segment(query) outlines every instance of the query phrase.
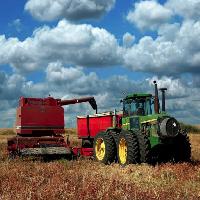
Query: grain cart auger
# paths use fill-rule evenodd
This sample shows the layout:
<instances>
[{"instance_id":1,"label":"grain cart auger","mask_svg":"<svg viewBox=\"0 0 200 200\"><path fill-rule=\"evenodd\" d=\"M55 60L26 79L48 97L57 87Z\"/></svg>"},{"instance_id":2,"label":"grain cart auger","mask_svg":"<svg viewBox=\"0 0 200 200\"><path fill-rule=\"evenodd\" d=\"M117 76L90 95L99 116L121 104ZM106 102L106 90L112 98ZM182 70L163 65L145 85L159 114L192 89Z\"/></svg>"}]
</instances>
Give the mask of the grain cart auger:
<instances>
[{"instance_id":1,"label":"grain cart auger","mask_svg":"<svg viewBox=\"0 0 200 200\"><path fill-rule=\"evenodd\" d=\"M87 102L89 102L93 109L97 110L97 106L94 97L88 97L84 98L67 100L55 99L51 97L45 98L29 98L21 97L19 101L19 105L17 109L16 116L16 134L17 134L14 138L8 139L8 145L7 149L10 156L23 155L71 155L72 149L70 146L69 141L65 141L64 135L65 131L64 126L64 108L61 106Z\"/></svg>"},{"instance_id":2,"label":"grain cart auger","mask_svg":"<svg viewBox=\"0 0 200 200\"><path fill-rule=\"evenodd\" d=\"M155 88L155 95L149 94L129 94L121 101L123 104L123 112L109 112L91 116L78 117L78 133L79 137L88 142L89 147L93 149L94 158L98 161L106 164L117 161L122 165L134 163L146 163L170 161L177 162L189 161L191 156L191 149L189 140L186 131L182 130L179 122L168 114L165 109L165 94L166 88L161 88L160 90L162 94L162 110L160 108L157 84L158 83L154 82Z\"/></svg>"}]
</instances>

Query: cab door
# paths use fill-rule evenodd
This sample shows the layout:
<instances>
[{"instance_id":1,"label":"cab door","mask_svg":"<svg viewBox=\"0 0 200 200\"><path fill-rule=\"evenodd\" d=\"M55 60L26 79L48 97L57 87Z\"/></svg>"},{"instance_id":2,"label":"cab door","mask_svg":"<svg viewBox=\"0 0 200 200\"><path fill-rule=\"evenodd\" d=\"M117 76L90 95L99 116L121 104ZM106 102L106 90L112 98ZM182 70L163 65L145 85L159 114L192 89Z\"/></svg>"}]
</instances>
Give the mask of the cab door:
<instances>
[{"instance_id":1,"label":"cab door","mask_svg":"<svg viewBox=\"0 0 200 200\"><path fill-rule=\"evenodd\" d=\"M123 103L123 111L122 124L122 128L126 130L130 130L130 122L131 106L131 101L129 100L124 100Z\"/></svg>"},{"instance_id":2,"label":"cab door","mask_svg":"<svg viewBox=\"0 0 200 200\"><path fill-rule=\"evenodd\" d=\"M138 107L136 104L138 104L139 105L136 100L132 99L127 99L129 100L124 100L123 103L123 115L122 124L122 128L128 130L140 129L139 115L138 117L137 113Z\"/></svg>"}]
</instances>

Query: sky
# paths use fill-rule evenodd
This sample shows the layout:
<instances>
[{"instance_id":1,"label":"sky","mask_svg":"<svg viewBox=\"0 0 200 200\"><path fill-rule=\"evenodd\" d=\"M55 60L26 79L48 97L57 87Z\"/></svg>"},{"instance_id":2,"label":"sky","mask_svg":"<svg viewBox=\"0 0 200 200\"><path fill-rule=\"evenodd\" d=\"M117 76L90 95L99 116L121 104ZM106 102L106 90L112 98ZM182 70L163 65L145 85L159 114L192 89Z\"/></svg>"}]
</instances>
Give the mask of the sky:
<instances>
[{"instance_id":1,"label":"sky","mask_svg":"<svg viewBox=\"0 0 200 200\"><path fill-rule=\"evenodd\" d=\"M0 127L13 127L15 122L15 116L18 100L21 96L46 98L50 95L56 98L67 99L89 96L95 96L100 111L120 110L122 106L119 101L127 94L140 92L153 93L153 80L158 80L158 88L167 87L166 106L169 113L180 121L191 124L200 124L200 4L200 0L178 0L148 0L144 1L124 0L24 0L17 1L8 0L2 0L0 8ZM65 119L67 128L76 126L76 116L95 112L86 104L79 104L65 107Z\"/></svg>"}]
</instances>

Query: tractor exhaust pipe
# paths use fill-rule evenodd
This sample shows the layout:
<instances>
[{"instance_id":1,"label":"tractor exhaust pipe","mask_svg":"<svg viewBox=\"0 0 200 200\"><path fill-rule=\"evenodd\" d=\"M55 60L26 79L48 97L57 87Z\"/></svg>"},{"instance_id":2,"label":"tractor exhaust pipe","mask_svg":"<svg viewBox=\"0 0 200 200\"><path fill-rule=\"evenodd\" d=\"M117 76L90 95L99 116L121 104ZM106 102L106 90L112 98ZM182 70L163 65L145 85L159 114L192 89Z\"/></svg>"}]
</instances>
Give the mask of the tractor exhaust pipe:
<instances>
[{"instance_id":1,"label":"tractor exhaust pipe","mask_svg":"<svg viewBox=\"0 0 200 200\"><path fill-rule=\"evenodd\" d=\"M159 100L158 93L158 89L156 81L153 81L153 82L155 86L155 95L154 99L155 97L154 102L154 108L155 114L158 114L159 112Z\"/></svg>"},{"instance_id":2,"label":"tractor exhaust pipe","mask_svg":"<svg viewBox=\"0 0 200 200\"><path fill-rule=\"evenodd\" d=\"M167 88L161 88L159 89L162 93L162 112L165 112L166 111L165 104L165 90L166 92Z\"/></svg>"}]
</instances>

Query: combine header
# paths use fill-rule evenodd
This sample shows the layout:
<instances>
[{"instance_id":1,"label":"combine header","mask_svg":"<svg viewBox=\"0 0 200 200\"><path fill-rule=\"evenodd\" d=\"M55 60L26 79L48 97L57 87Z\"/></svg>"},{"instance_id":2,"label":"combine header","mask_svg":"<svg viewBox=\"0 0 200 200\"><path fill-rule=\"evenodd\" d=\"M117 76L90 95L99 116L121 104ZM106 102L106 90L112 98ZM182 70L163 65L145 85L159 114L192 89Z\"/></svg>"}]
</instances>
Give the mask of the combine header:
<instances>
[{"instance_id":1,"label":"combine header","mask_svg":"<svg viewBox=\"0 0 200 200\"><path fill-rule=\"evenodd\" d=\"M90 97L78 99L65 100L57 99L50 97L42 99L43 98L27 98L21 97L19 101L19 106L16 113L16 132L17 136L8 140L8 151L10 156L21 155L72 155L72 150L69 144L69 140L65 141L64 134L65 133L64 126L64 108L61 106L87 102L89 102L93 109L97 110L97 106L94 97Z\"/></svg>"}]
</instances>

